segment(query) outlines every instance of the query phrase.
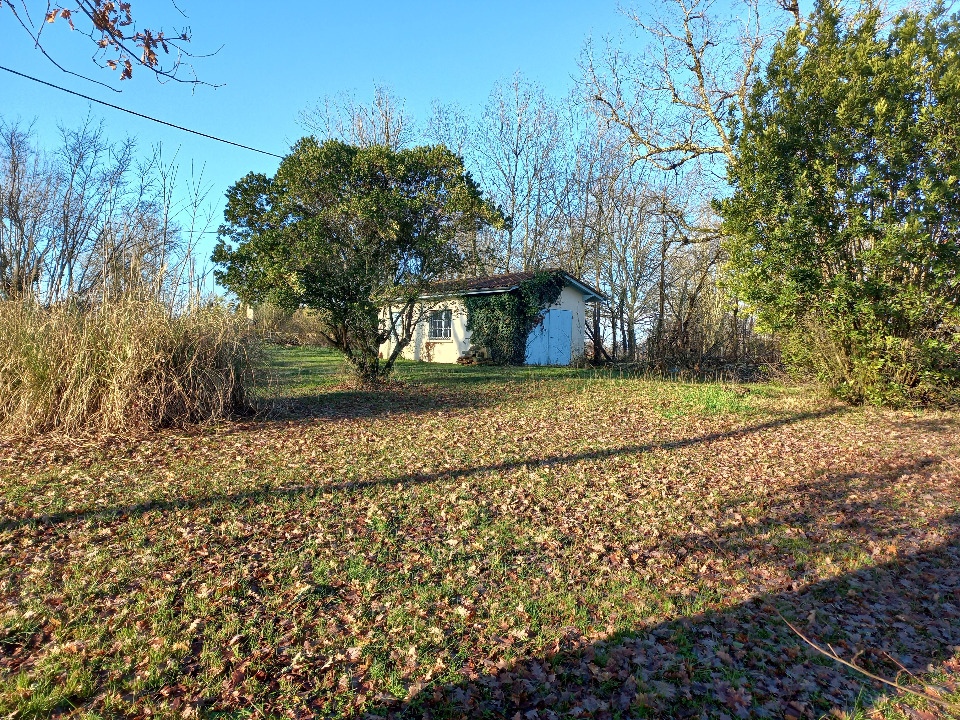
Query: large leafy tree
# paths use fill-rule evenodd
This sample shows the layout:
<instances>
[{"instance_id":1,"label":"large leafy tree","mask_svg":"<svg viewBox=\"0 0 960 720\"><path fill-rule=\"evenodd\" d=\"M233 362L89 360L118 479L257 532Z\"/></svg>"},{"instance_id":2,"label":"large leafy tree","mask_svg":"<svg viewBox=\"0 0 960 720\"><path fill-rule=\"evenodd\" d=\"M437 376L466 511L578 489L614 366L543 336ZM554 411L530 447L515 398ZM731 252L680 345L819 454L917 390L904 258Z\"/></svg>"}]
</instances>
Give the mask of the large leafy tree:
<instances>
[{"instance_id":1,"label":"large leafy tree","mask_svg":"<svg viewBox=\"0 0 960 720\"><path fill-rule=\"evenodd\" d=\"M764 321L784 336L787 358L798 365L813 367L847 399L895 402L955 399L960 377L960 127L960 32L956 16L947 17L940 6L927 13L910 9L885 26L879 11L870 7L846 18L836 5L824 0L807 23L791 29L775 49L763 80L756 83L736 138L736 157L728 167L733 196L717 204L723 218L735 290L755 307Z\"/></svg>"},{"instance_id":2,"label":"large leafy tree","mask_svg":"<svg viewBox=\"0 0 960 720\"><path fill-rule=\"evenodd\" d=\"M384 146L356 147L332 139L322 143L311 137L298 141L273 178L260 174L250 174L230 188L221 238L213 254L218 281L248 303L268 301L285 308L309 307L317 311L328 341L344 353L363 383L377 382L389 374L397 358L409 341L422 306L418 301L431 283L458 273L466 261L456 240L458 233L474 231L504 222L498 210L483 198L479 188L465 170L462 159L441 145L394 150ZM379 346L393 335L396 339L389 357L379 358Z\"/></svg>"}]
</instances>

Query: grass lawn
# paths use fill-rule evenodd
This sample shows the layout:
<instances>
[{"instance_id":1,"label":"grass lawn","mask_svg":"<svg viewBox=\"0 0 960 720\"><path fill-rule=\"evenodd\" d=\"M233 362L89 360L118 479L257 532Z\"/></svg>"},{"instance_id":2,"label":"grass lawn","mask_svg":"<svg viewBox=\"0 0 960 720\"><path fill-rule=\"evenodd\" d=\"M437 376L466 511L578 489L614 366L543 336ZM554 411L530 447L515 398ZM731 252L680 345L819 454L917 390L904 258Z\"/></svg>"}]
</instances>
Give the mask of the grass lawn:
<instances>
[{"instance_id":1,"label":"grass lawn","mask_svg":"<svg viewBox=\"0 0 960 720\"><path fill-rule=\"evenodd\" d=\"M400 383L379 394L352 390L343 381L339 357L307 348L270 350L274 376L261 392L279 398L273 415L190 431L165 431L141 438L0 440L0 717L518 717L777 717L868 716L927 720L944 712L928 701L896 695L808 649L779 614L808 636L876 673L960 703L960 413L892 412L842 406L807 388L659 382L580 370L400 364Z\"/></svg>"}]
</instances>

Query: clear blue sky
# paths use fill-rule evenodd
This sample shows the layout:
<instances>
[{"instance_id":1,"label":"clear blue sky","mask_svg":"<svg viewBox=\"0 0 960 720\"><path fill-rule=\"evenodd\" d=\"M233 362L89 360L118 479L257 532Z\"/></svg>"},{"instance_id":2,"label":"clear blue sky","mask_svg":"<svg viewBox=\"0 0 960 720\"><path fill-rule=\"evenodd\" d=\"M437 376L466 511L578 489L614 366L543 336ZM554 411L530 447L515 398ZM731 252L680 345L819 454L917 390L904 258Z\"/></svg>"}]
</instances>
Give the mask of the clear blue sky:
<instances>
[{"instance_id":1,"label":"clear blue sky","mask_svg":"<svg viewBox=\"0 0 960 720\"><path fill-rule=\"evenodd\" d=\"M7 7L0 8L0 65L164 120L280 154L304 133L297 120L298 113L326 95L353 90L362 101L372 96L374 81L388 85L420 122L429 119L431 101L455 102L476 115L496 82L518 71L542 85L549 94L560 97L570 92L585 39L631 31L615 0L444 2L334 2L292 3L176 1L189 18L182 18L169 0L134 0L133 10L139 26L191 27L194 52L211 52L224 45L215 56L193 60L198 77L222 88L158 83L145 68L136 68L133 80L118 82L118 73L99 69L89 60L92 44L60 20L43 31L48 48L61 62L124 91L120 94L62 73L37 52L28 36L15 24ZM203 168L220 221L223 195L228 186L250 171L274 173L278 160L199 138L105 108L0 71L0 113L7 121L36 119L41 141L53 144L58 124L77 125L88 112L104 121L111 134L135 136L143 150L162 142L165 156L177 151L182 173ZM26 0L41 15L46 3Z\"/></svg>"}]
</instances>

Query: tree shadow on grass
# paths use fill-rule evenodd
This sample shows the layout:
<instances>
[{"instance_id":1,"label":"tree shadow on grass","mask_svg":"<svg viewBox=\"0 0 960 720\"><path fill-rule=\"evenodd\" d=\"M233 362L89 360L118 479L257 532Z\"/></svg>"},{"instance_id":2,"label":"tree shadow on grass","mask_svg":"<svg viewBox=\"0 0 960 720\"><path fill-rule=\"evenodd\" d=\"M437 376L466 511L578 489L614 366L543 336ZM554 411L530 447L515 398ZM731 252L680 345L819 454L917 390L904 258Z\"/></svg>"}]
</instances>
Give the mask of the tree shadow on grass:
<instances>
[{"instance_id":1,"label":"tree shadow on grass","mask_svg":"<svg viewBox=\"0 0 960 720\"><path fill-rule=\"evenodd\" d=\"M364 708L369 717L420 718L486 717L490 718L629 717L820 717L834 709L848 710L875 703L880 687L808 649L780 618L778 611L821 644L829 643L848 660L861 651L857 663L890 679L905 671L924 674L929 664L959 672L960 635L960 516L941 507L929 517L913 512L917 505L885 490L897 482L909 494L908 477L943 478L940 489L955 508L957 483L940 458L913 454L880 461L861 472L831 472L810 480L775 485L759 516L743 519L735 515L711 530L671 533L629 562L623 548L604 547L607 564L629 588L629 575L641 575L670 594L656 611L663 620L620 624L626 630L582 635L572 628L560 628L560 640L517 658L509 655L524 646L508 633L480 652L467 645L471 630L446 630L453 657L468 658L453 681L423 685L408 679L411 698L401 702L380 695ZM548 561L536 546L518 545L497 561L531 576ZM876 546L876 566L865 569L862 553L850 561L861 569L843 572L845 550L870 550L877 540L896 544L902 556L886 563L890 548ZM311 679L296 687L302 697L322 707L321 716L330 716L325 691ZM483 554L466 549L448 561L459 569L474 564L484 573ZM823 580L823 563L812 569L809 558L835 552L837 575ZM605 568L601 564L574 578L579 584L601 579ZM673 448L727 435L719 433L662 444ZM719 600L724 582L747 601ZM354 671L349 659L329 671L334 679ZM269 670L279 677L286 671L287 658ZM744 433L772 427L770 422L734 431ZM716 570L722 564L735 571L736 581ZM364 692L361 674L354 678L357 693ZM275 685L278 697L291 691ZM410 642L398 634L398 648ZM497 595L496 585L480 591ZM234 701L220 697L226 708Z\"/></svg>"},{"instance_id":2,"label":"tree shadow on grass","mask_svg":"<svg viewBox=\"0 0 960 720\"><path fill-rule=\"evenodd\" d=\"M561 379L590 378L589 372L581 369L514 366L438 366L434 364L410 362L391 380L378 389L357 389L353 380L341 378L301 389L277 387L274 393L267 392L261 401L267 417L275 419L334 418L361 418L387 415L428 413L440 410L495 409L510 401L536 393L543 383Z\"/></svg>"},{"instance_id":3,"label":"tree shadow on grass","mask_svg":"<svg viewBox=\"0 0 960 720\"><path fill-rule=\"evenodd\" d=\"M816 718L837 709L848 711L875 703L882 686L813 651L785 624L779 613L822 645L830 644L839 654L882 676L910 681L907 673L924 673L932 665L955 675L945 689L955 694L960 657L960 515L948 517L949 538L932 549L793 589L788 587L721 610L685 616L606 636L583 637L572 631L545 653L512 661L490 657L462 668L460 682L424 688L404 703L385 698L368 710L367 717L406 718L536 718L735 717ZM673 600L679 609L696 598L678 597Z\"/></svg>"},{"instance_id":4,"label":"tree shadow on grass","mask_svg":"<svg viewBox=\"0 0 960 720\"><path fill-rule=\"evenodd\" d=\"M733 590L748 589L757 599L725 606L715 601L719 575L701 586L684 578L681 585L704 595L681 593L655 577L670 596L669 619L638 623L617 634L564 632L556 644L516 659L505 654L520 647L519 643L473 656L453 682L412 688L412 698L400 703L382 697L366 708L370 715L419 718L472 717L544 718L582 716L602 717L818 717L836 707L851 709L864 691L864 679L807 650L777 615L776 608L819 642L828 642L848 659L863 648L859 663L892 678L902 666L915 673L931 664L955 669L950 648L960 643L960 517L937 511L938 539L918 540L918 535L934 530L932 521L910 514L907 502L885 520L883 507L871 504L872 493L915 474L931 478L941 461L922 454L890 460L863 472L832 473L804 482L777 484L762 506L762 517L737 519L732 503L730 521L711 531L671 534L627 568L623 556L614 564L615 548L604 550L615 570L624 573L674 573L682 563L709 577L718 560L727 559L744 576ZM28 521L53 523L132 516L150 509L172 510L297 497L303 494L359 491L377 485L435 483L484 473L662 451L758 433L840 412L832 410L786 415L744 427L673 440L390 477L372 477L360 481L255 490L56 515ZM869 569L844 572L829 580L810 580L798 559L802 550L771 545L771 532L779 528L813 544L812 551L833 552L829 530L838 528L841 541L852 545L887 536L902 548L914 539L925 548ZM545 561L537 549L517 546L515 560L529 568ZM318 593L323 602L355 603L332 586L322 586ZM311 681L296 689L307 698L320 698L326 692ZM274 679L289 671L289 655L269 674ZM293 691L278 684L270 692L286 699ZM874 702L876 687L866 685L865 703ZM786 571L776 576L763 575L779 563ZM237 698L222 697L224 707L236 709ZM458 567L478 559L464 555L455 562ZM951 480L943 483L943 492L952 493ZM16 518L3 529L27 522ZM713 603L714 611L699 612Z\"/></svg>"},{"instance_id":5,"label":"tree shadow on grass","mask_svg":"<svg viewBox=\"0 0 960 720\"><path fill-rule=\"evenodd\" d=\"M936 434L955 433L960 431L960 418L951 416L935 415L931 417L909 417L898 420L896 424L902 426L911 430Z\"/></svg>"},{"instance_id":6,"label":"tree shadow on grass","mask_svg":"<svg viewBox=\"0 0 960 720\"><path fill-rule=\"evenodd\" d=\"M551 380L588 377L586 370L516 366L461 366L409 361L400 366L390 380L376 390L358 389L351 374L346 371L299 375L289 369L261 386L259 405L267 417L289 419L317 417L338 418L372 417L381 415L419 413L450 409L493 408L535 386Z\"/></svg>"},{"instance_id":7,"label":"tree shadow on grass","mask_svg":"<svg viewBox=\"0 0 960 720\"><path fill-rule=\"evenodd\" d=\"M704 602L709 603L715 561L729 561L752 576L740 581L753 596L752 600L705 613L692 610L704 605L695 593L671 596L675 618L608 635L602 632L586 638L572 630L545 653L507 661L496 655L472 662L461 670L462 681L423 689L405 702L380 702L368 715L395 718L501 717L526 719L569 717L625 718L630 717L820 717L834 709L849 711L875 703L883 686L813 651L786 625L780 613L811 638L877 674L910 682L909 673L924 674L932 666L949 671L960 682L960 513L948 514L934 528L908 512L887 511L873 501L873 494L909 476L928 475L946 469L939 460L920 455L863 472L833 473L780 490L765 504L762 516L749 523L736 519L716 529L669 536L651 553L667 563L702 565ZM930 531L940 532L938 544L902 554L898 559L823 580L807 581L804 554L871 549L878 560L893 547L920 547ZM770 544L778 529L785 540L799 540L797 547ZM646 569L649 556L635 559L634 573ZM830 537L831 530L842 530L843 548ZM948 496L957 489L946 482L941 491Z\"/></svg>"},{"instance_id":8,"label":"tree shadow on grass","mask_svg":"<svg viewBox=\"0 0 960 720\"><path fill-rule=\"evenodd\" d=\"M752 523L731 522L718 530L709 533L701 531L673 537L669 541L674 549L710 544L727 556L744 557L763 549L757 540L776 530L784 530L795 535L801 546L817 547L831 531L842 531L845 537L876 543L886 540L901 540L906 536L914 534L916 518L875 502L873 495L878 491L907 477L927 474L944 468L941 457L919 456L899 462L891 462L863 471L830 474L793 485L788 493L779 492L765 499L763 516ZM946 494L952 491L948 488L942 488Z\"/></svg>"},{"instance_id":9,"label":"tree shadow on grass","mask_svg":"<svg viewBox=\"0 0 960 720\"><path fill-rule=\"evenodd\" d=\"M430 414L439 411L454 411L497 407L508 400L503 393L485 392L477 389L457 391L413 384L393 383L377 389L358 389L345 383L316 393L269 398L262 402L262 422L267 423L279 421L302 420L315 418L330 419L355 419L385 416Z\"/></svg>"},{"instance_id":10,"label":"tree shadow on grass","mask_svg":"<svg viewBox=\"0 0 960 720\"><path fill-rule=\"evenodd\" d=\"M591 379L599 376L595 370L565 366L468 365L441 365L423 362L409 362L398 366L398 375L403 378L438 386L465 387L481 387L485 385L505 385L528 384L561 379Z\"/></svg>"},{"instance_id":11,"label":"tree shadow on grass","mask_svg":"<svg viewBox=\"0 0 960 720\"><path fill-rule=\"evenodd\" d=\"M534 457L480 465L471 465L428 473L414 473L322 484L311 484L280 487L266 485L242 492L228 493L217 493L187 498L160 498L125 506L114 506L54 513L47 515L0 520L0 532L35 524L51 525L96 518L131 517L155 510L164 511L191 510L219 505L262 501L268 498L290 498L313 493L331 493L345 491L361 491L368 488L386 485L410 486L457 480L487 473L509 472L524 468L555 467L604 458L638 456L657 450L671 451L697 445L771 430L808 420L823 418L843 412L839 407L819 411L790 414L752 425L675 440L664 441L541 457Z\"/></svg>"}]
</instances>

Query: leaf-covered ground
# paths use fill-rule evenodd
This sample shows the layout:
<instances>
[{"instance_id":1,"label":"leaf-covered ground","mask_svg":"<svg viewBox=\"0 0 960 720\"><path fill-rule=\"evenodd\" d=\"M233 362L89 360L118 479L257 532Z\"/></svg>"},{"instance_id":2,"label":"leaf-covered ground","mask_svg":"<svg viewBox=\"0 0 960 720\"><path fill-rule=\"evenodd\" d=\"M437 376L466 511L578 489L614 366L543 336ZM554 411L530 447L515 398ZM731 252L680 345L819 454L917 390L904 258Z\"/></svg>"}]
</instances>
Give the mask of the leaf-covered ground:
<instances>
[{"instance_id":1,"label":"leaf-covered ground","mask_svg":"<svg viewBox=\"0 0 960 720\"><path fill-rule=\"evenodd\" d=\"M302 349L274 351L283 401L271 418L133 439L0 441L0 716L321 717L774 717L869 716L926 720L945 713L933 703L896 694L809 650L777 613L815 640L877 673L957 703L960 695L960 415L940 412L909 413L845 407L804 388L668 383L575 371L403 365L404 384L379 395L352 391L338 381L336 358Z\"/></svg>"}]
</instances>

